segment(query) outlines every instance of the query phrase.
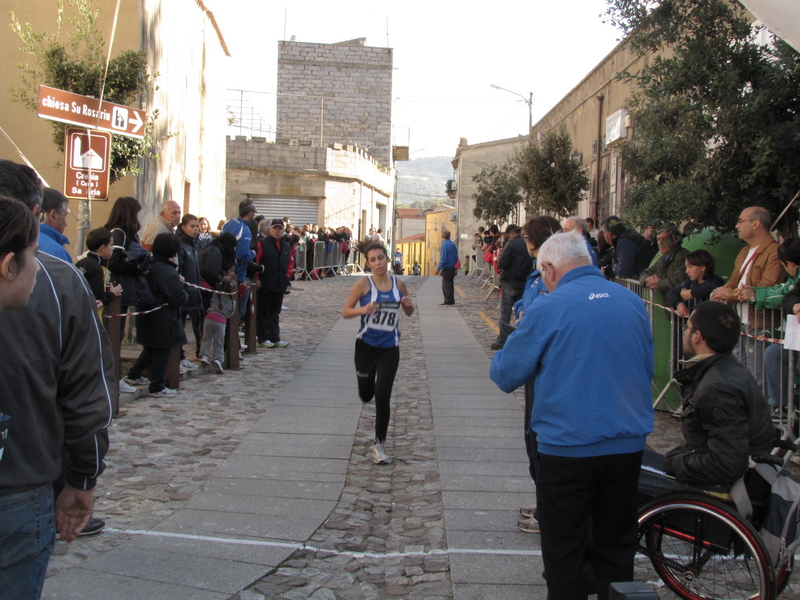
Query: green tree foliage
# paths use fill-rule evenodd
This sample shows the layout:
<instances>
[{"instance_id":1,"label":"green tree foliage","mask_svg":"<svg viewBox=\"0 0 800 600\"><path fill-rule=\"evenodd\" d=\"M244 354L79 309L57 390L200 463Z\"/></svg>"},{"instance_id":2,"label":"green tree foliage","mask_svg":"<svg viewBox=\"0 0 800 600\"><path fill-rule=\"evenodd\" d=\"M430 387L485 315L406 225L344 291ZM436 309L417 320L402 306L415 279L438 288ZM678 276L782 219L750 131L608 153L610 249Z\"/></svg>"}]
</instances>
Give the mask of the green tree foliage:
<instances>
[{"instance_id":1,"label":"green tree foliage","mask_svg":"<svg viewBox=\"0 0 800 600\"><path fill-rule=\"evenodd\" d=\"M90 0L69 0L77 16L67 19L71 27L65 44L60 41L64 10L63 0L59 0L55 32L34 31L29 23L21 24L12 11L10 25L22 43L21 51L35 60L35 67L27 63L18 65L21 70L21 87L12 89L13 98L31 110L37 111L39 88L41 84L83 95L99 98L102 90L104 100L123 105L132 105L151 86L152 78L147 71L145 53L137 51L125 51L110 60L104 88L105 59L104 40L96 25L100 9L93 10ZM116 181L128 173L138 174L137 162L140 157L156 157L154 150L155 141L152 136L154 121L158 116L156 111L144 126L145 136L143 140L117 135L112 136L111 182ZM60 151L64 152L64 132L67 124L50 120L53 130L53 142Z\"/></svg>"},{"instance_id":2,"label":"green tree foliage","mask_svg":"<svg viewBox=\"0 0 800 600\"><path fill-rule=\"evenodd\" d=\"M638 84L629 106L635 134L622 148L623 167L634 179L626 200L626 216L642 224L656 220L664 222L690 222L697 229L711 225L721 231L732 231L742 207L762 204L776 217L800 187L800 54L778 39L770 47L757 43L754 30L740 4L726 0L609 0L608 17L627 34L632 49L642 56L649 55L648 64L638 72L619 75Z\"/></svg>"},{"instance_id":3,"label":"green tree foliage","mask_svg":"<svg viewBox=\"0 0 800 600\"><path fill-rule=\"evenodd\" d=\"M473 214L476 219L501 225L507 222L510 214L516 210L517 206L523 199L520 193L520 185L517 178L513 161L507 161L503 166L492 165L484 166L479 173L473 176L473 181L477 183L477 192L472 195L476 203Z\"/></svg>"},{"instance_id":4,"label":"green tree foliage","mask_svg":"<svg viewBox=\"0 0 800 600\"><path fill-rule=\"evenodd\" d=\"M514 159L518 180L527 197L526 204L529 211L542 212L566 217L576 213L578 204L590 186L589 176L573 158L573 148L571 138L563 126L548 132L540 143L532 139L518 151Z\"/></svg>"}]
</instances>

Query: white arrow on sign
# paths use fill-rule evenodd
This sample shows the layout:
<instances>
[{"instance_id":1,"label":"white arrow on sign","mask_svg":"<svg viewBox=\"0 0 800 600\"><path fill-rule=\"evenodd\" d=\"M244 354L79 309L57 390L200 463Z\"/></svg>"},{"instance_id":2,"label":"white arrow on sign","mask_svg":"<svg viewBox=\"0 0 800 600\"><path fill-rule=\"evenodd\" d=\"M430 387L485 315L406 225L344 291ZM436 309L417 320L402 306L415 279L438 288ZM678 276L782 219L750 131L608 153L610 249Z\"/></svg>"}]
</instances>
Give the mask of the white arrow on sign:
<instances>
[{"instance_id":1,"label":"white arrow on sign","mask_svg":"<svg viewBox=\"0 0 800 600\"><path fill-rule=\"evenodd\" d=\"M143 123L142 119L136 111L132 111L133 116L129 118L129 122L134 126L130 133L137 133L140 128L142 127Z\"/></svg>"}]
</instances>

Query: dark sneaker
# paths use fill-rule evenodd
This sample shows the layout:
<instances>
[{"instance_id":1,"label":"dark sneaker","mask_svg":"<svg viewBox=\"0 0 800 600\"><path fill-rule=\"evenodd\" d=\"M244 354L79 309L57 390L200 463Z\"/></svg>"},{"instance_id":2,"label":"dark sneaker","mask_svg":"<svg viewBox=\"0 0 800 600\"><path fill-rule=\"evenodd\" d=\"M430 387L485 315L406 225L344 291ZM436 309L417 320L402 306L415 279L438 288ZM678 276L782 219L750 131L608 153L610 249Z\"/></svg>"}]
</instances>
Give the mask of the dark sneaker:
<instances>
[{"instance_id":1,"label":"dark sneaker","mask_svg":"<svg viewBox=\"0 0 800 600\"><path fill-rule=\"evenodd\" d=\"M99 534L105 527L106 525L105 521L101 519L97 518L91 518L84 529L78 534L78 537L85 537ZM56 540L61 540L60 535L57 531L56 536Z\"/></svg>"}]
</instances>

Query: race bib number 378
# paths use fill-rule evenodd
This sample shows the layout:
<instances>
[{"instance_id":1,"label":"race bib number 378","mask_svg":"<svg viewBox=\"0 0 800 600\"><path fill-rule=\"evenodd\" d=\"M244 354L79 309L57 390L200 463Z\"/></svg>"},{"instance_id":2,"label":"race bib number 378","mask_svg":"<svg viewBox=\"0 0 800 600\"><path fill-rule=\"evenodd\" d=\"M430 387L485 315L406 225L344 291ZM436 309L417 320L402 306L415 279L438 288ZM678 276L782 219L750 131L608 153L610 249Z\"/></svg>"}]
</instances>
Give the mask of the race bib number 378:
<instances>
[{"instance_id":1,"label":"race bib number 378","mask_svg":"<svg viewBox=\"0 0 800 600\"><path fill-rule=\"evenodd\" d=\"M382 331L393 331L397 325L400 315L400 302L385 302L380 302L380 309L370 315L369 314L368 325L369 328Z\"/></svg>"}]
</instances>

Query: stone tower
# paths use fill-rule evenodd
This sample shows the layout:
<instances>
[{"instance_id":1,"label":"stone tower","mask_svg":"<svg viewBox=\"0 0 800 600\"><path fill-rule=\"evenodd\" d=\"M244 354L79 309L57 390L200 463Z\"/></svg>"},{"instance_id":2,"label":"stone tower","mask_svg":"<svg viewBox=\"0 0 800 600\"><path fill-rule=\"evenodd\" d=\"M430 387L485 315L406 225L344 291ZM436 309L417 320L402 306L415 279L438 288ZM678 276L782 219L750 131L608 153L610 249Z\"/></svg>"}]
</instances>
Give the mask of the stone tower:
<instances>
[{"instance_id":1,"label":"stone tower","mask_svg":"<svg viewBox=\"0 0 800 600\"><path fill-rule=\"evenodd\" d=\"M305 140L316 146L324 146L330 143L355 144L367 150L373 157L386 166L391 166L391 117L393 49L365 46L365 37L335 44L306 43L291 41L279 41L277 116L277 140Z\"/></svg>"}]
</instances>

